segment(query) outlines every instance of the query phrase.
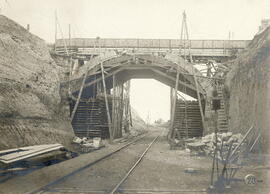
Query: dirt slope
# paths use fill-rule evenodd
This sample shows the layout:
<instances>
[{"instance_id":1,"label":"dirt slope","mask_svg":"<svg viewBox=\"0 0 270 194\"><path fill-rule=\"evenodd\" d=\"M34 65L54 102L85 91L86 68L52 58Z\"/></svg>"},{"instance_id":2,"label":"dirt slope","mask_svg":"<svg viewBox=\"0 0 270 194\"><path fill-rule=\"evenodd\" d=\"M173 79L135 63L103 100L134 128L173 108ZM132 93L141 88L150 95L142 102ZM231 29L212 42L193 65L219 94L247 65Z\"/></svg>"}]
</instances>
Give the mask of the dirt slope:
<instances>
[{"instance_id":1,"label":"dirt slope","mask_svg":"<svg viewBox=\"0 0 270 194\"><path fill-rule=\"evenodd\" d=\"M131 107L132 123L132 127L130 128L130 132L135 134L145 132L147 129L147 124L145 122L140 116L136 110L132 107Z\"/></svg>"},{"instance_id":2,"label":"dirt slope","mask_svg":"<svg viewBox=\"0 0 270 194\"><path fill-rule=\"evenodd\" d=\"M73 135L71 126L67 120L61 116L56 116L61 112L61 108L59 90L59 86L58 69L55 63L51 58L46 45L44 41L37 37L31 34L25 29L6 17L1 15L0 18L0 149L37 144L52 143L57 142L62 143L67 145Z\"/></svg>"},{"instance_id":3,"label":"dirt slope","mask_svg":"<svg viewBox=\"0 0 270 194\"><path fill-rule=\"evenodd\" d=\"M260 130L264 139L264 145L266 149L270 150L270 118L269 120L270 112L270 27L262 33L255 36L245 52L240 55L233 63L232 68L227 77L226 84L230 92L230 106L229 110L230 122L230 130L244 132L252 125L253 125Z\"/></svg>"}]
</instances>

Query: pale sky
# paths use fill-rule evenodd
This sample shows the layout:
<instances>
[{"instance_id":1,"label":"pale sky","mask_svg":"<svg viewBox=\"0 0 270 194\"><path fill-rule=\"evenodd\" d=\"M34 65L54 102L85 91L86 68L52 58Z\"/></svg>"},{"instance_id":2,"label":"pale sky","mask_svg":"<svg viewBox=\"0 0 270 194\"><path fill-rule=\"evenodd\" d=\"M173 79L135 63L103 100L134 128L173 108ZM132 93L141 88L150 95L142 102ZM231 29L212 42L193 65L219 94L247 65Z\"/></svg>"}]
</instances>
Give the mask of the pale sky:
<instances>
[{"instance_id":1,"label":"pale sky","mask_svg":"<svg viewBox=\"0 0 270 194\"><path fill-rule=\"evenodd\" d=\"M139 79L135 80L131 80L131 104L137 111L140 116L145 120L149 114L151 123L159 118L161 118L166 121L169 119L170 113L170 88L167 86L153 79Z\"/></svg>"},{"instance_id":2,"label":"pale sky","mask_svg":"<svg viewBox=\"0 0 270 194\"><path fill-rule=\"evenodd\" d=\"M54 14L56 10L64 34L67 38L68 30L68 24L71 24L72 32L72 37L80 37L123 38L179 38L183 9L187 14L187 19L190 37L192 39L228 39L229 31L233 32L235 39L252 39L258 29L261 19L266 18L270 18L270 0L0 0L1 13L7 16L25 27L29 23L31 27L30 31L48 42L54 42ZM140 115L145 118L149 109L152 119L160 118L169 119L169 88L151 80L140 80L132 82L133 91L132 96L133 105ZM142 95L152 95L154 91L157 95L149 101L150 98L141 99ZM135 91L138 90L145 91L141 93ZM61 38L60 34L57 35Z\"/></svg>"},{"instance_id":3,"label":"pale sky","mask_svg":"<svg viewBox=\"0 0 270 194\"><path fill-rule=\"evenodd\" d=\"M270 18L270 0L0 0L3 14L8 16L25 27L29 23L31 26L31 32L50 42L54 42L54 13L57 9L58 16L65 35L67 35L69 22L72 26L72 35L78 37L95 37L99 36L105 38L172 38L179 38L182 11L186 9L190 37L194 39L227 39L230 31L234 32L234 39L251 39L257 31L261 18Z\"/></svg>"}]
</instances>

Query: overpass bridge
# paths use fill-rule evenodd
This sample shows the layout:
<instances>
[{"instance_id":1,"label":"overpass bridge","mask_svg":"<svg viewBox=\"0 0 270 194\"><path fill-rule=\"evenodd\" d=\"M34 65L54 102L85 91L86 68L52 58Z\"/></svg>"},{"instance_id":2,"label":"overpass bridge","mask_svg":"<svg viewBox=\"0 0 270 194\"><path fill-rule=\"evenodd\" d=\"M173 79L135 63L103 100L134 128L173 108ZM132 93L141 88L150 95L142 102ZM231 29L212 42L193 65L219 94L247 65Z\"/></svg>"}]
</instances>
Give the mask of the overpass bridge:
<instances>
[{"instance_id":1,"label":"overpass bridge","mask_svg":"<svg viewBox=\"0 0 270 194\"><path fill-rule=\"evenodd\" d=\"M104 38L106 39L96 38L72 38L70 39L57 39L55 43L55 52L60 55L66 55L66 47L70 54L80 59L89 60L91 55L97 55L101 52L103 53L108 51L125 52L129 53L146 54L164 55L167 53L179 54L179 48L183 49L182 50L181 56L192 54L194 61L213 59L217 60L218 62L226 60L226 59L235 57L237 54L246 48L250 41L248 40L182 40L182 44L180 45L180 39L112 39ZM190 44L190 50L188 48Z\"/></svg>"},{"instance_id":2,"label":"overpass bridge","mask_svg":"<svg viewBox=\"0 0 270 194\"><path fill-rule=\"evenodd\" d=\"M212 60L219 62L225 61L236 57L237 53L243 51L249 43L249 41L243 40L236 40L232 41L224 40L197 40L183 41L183 45L179 45L180 40L159 39L159 40L151 39L60 39L55 42L55 53L59 56L63 57L67 60L73 59L69 63L69 81L61 84L64 86L68 86L71 99L71 118L73 127L77 135L86 136L102 136L105 131L108 137L113 138L120 137L123 125L126 121L131 122L129 118L130 112L128 80L141 78L146 79L155 79L176 90L186 94L197 99L197 112L191 110L190 115L192 119L188 121L191 125L195 124L197 128L191 127L186 129L187 123L182 114L174 116L174 125L190 137L202 135L204 127L204 117L206 106L206 87L214 83L216 85L218 78L209 77L202 74L193 64L188 61L187 55L191 54L193 61L200 63ZM226 118L224 106L223 113L218 115ZM223 121L223 125L227 125L227 118ZM179 102L179 110L184 105ZM181 53L182 57L178 57Z\"/></svg>"}]
</instances>

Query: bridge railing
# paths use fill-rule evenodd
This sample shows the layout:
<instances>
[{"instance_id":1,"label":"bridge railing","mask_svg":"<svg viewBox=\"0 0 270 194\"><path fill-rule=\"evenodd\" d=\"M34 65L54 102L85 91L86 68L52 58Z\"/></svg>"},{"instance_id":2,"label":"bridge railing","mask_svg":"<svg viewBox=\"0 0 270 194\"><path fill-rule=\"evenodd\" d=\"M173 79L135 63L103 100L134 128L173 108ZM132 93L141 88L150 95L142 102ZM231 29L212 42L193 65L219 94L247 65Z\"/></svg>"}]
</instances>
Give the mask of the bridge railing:
<instances>
[{"instance_id":1,"label":"bridge railing","mask_svg":"<svg viewBox=\"0 0 270 194\"><path fill-rule=\"evenodd\" d=\"M180 47L180 39L104 39L82 38L74 38L72 39L60 39L56 40L56 47L65 47L65 41L68 47L87 48L93 48L97 47L106 48L161 48L159 49L165 48L172 49ZM187 49L189 44L193 49L232 49L230 48L238 49L242 49L246 48L250 41L248 40L191 40L187 41L183 41L181 47Z\"/></svg>"},{"instance_id":2,"label":"bridge railing","mask_svg":"<svg viewBox=\"0 0 270 194\"><path fill-rule=\"evenodd\" d=\"M164 53L164 54L169 53L178 54L180 50L176 49L168 49L164 48L160 49L152 48L117 48L119 49L113 48L103 48L99 49L91 48L83 48L69 47L68 50L71 55L75 54L78 56L82 56L99 55L100 51L102 53L116 50L119 52L123 52L141 54L146 54L153 53L151 54ZM229 49L190 49L190 52L192 56L220 56L227 57L232 55L234 51ZM66 51L64 47L59 47L56 49L56 53L60 54L65 55ZM187 54L185 55L189 55L189 50L184 51L186 52L182 51L182 55Z\"/></svg>"}]
</instances>

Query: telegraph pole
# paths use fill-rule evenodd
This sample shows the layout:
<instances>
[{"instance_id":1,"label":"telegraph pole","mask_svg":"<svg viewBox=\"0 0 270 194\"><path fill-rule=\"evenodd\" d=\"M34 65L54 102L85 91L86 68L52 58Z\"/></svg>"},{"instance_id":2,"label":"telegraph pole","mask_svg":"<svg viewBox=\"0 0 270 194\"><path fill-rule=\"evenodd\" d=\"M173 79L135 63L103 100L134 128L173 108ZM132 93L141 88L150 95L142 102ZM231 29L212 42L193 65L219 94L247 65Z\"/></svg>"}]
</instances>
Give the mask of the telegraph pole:
<instances>
[{"instance_id":1,"label":"telegraph pole","mask_svg":"<svg viewBox=\"0 0 270 194\"><path fill-rule=\"evenodd\" d=\"M54 49L56 52L56 47L57 33L57 12L55 9L55 40Z\"/></svg>"}]
</instances>

